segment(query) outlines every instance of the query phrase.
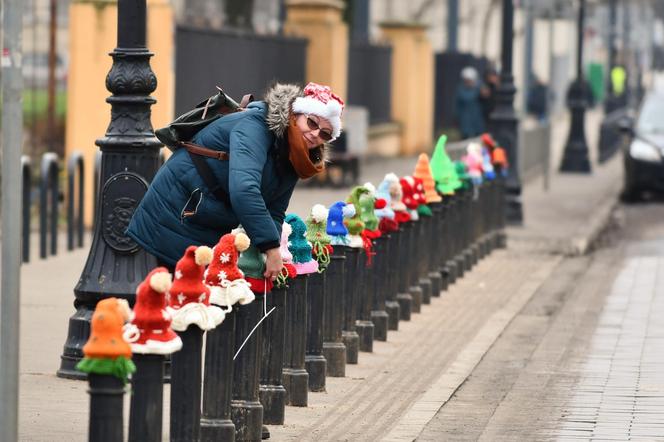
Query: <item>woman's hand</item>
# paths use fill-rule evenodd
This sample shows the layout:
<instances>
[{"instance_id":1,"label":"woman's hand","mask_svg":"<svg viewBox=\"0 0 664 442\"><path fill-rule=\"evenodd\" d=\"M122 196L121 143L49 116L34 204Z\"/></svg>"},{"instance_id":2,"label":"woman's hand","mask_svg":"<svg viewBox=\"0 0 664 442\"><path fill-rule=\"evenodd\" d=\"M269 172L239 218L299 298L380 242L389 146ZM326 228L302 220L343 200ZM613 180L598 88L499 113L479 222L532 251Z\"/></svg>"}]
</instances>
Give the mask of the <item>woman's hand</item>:
<instances>
[{"instance_id":1,"label":"woman's hand","mask_svg":"<svg viewBox=\"0 0 664 442\"><path fill-rule=\"evenodd\" d=\"M277 276L283 267L283 263L279 248L274 248L266 251L266 269L264 273L264 277L271 280L275 280Z\"/></svg>"}]
</instances>

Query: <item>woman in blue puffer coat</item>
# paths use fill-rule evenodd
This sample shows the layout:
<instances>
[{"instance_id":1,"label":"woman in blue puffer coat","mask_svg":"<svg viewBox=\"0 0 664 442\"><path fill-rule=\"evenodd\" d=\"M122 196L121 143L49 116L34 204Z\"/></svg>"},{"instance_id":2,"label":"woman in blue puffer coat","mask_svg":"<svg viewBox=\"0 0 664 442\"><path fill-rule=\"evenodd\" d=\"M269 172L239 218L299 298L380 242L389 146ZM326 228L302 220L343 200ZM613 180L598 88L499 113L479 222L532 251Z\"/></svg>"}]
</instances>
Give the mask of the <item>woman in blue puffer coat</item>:
<instances>
[{"instance_id":1,"label":"woman in blue puffer coat","mask_svg":"<svg viewBox=\"0 0 664 442\"><path fill-rule=\"evenodd\" d=\"M322 171L324 167L324 143L334 140L340 135L343 101L330 91L329 87L310 83L303 89L294 85L277 84L266 92L265 100L249 104L245 110L219 118L204 128L192 139L192 143L203 148L203 158L217 181L218 189L209 189L192 161L193 154L183 148L177 149L157 173L146 194L133 215L127 233L162 264L172 268L189 245L215 245L221 236L241 224L255 246L266 254L266 278L274 279L283 266L279 251L281 228L294 187L299 178L308 178ZM210 158L210 150L224 152L219 158ZM225 202L219 198L219 191L228 197Z\"/></svg>"}]
</instances>

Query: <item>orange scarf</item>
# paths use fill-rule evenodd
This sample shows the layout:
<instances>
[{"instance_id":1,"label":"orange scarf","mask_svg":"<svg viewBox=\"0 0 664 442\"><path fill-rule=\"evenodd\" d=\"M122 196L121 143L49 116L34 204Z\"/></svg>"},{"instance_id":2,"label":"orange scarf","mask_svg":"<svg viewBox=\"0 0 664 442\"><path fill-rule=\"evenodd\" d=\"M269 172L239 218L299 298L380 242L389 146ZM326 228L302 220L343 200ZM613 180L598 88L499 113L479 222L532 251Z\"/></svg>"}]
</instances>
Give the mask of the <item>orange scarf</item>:
<instances>
[{"instance_id":1,"label":"orange scarf","mask_svg":"<svg viewBox=\"0 0 664 442\"><path fill-rule=\"evenodd\" d=\"M304 179L309 178L323 171L325 166L322 161L316 164L311 161L309 154L309 150L307 146L301 130L297 127L295 117L291 116L289 123L288 132L289 154L289 159L295 170L299 178Z\"/></svg>"}]
</instances>

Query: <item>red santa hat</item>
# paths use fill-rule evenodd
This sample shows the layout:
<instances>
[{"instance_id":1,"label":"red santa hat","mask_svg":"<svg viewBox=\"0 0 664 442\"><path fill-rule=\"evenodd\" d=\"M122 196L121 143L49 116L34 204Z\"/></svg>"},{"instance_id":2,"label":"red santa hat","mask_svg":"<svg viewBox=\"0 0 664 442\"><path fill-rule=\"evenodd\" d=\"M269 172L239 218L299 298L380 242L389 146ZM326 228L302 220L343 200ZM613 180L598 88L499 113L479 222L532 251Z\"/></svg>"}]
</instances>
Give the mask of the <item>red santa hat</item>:
<instances>
[{"instance_id":1,"label":"red santa hat","mask_svg":"<svg viewBox=\"0 0 664 442\"><path fill-rule=\"evenodd\" d=\"M237 302L244 305L253 301L255 297L248 283L244 278L244 274L237 265L240 252L247 250L250 245L250 240L245 233L238 232L223 235L213 249L213 258L205 273L205 282L210 288L210 302L216 305L228 307L227 312Z\"/></svg>"},{"instance_id":2,"label":"red santa hat","mask_svg":"<svg viewBox=\"0 0 664 442\"><path fill-rule=\"evenodd\" d=\"M247 235L243 233L231 234L223 235L213 249L213 257L205 274L205 283L211 286L215 286L224 280L232 281L244 278L244 274L237 265L239 256L239 252L245 251L250 245L250 241Z\"/></svg>"},{"instance_id":3,"label":"red santa hat","mask_svg":"<svg viewBox=\"0 0 664 442\"><path fill-rule=\"evenodd\" d=\"M133 319L127 328L128 332L126 339L131 342L132 353L149 354L170 354L181 349L182 345L181 339L171 328L171 316L166 309L166 294L172 285L171 276L165 267L158 267L151 271L137 288L136 295L136 301L133 311Z\"/></svg>"},{"instance_id":4,"label":"red santa hat","mask_svg":"<svg viewBox=\"0 0 664 442\"><path fill-rule=\"evenodd\" d=\"M295 113L316 115L329 121L332 127L332 135L335 139L340 135L342 126L341 121L341 117L344 106L343 100L331 91L330 87L311 82L303 89L304 96L296 98L292 105L292 111Z\"/></svg>"},{"instance_id":5,"label":"red santa hat","mask_svg":"<svg viewBox=\"0 0 664 442\"><path fill-rule=\"evenodd\" d=\"M209 330L222 322L224 315L222 310L209 304L210 289L204 282L205 266L211 262L213 255L212 249L206 246L189 246L186 250L184 256L177 262L175 270L175 278L169 292L169 310L173 317L172 328L178 331L184 331L190 324L195 324L204 330Z\"/></svg>"}]
</instances>

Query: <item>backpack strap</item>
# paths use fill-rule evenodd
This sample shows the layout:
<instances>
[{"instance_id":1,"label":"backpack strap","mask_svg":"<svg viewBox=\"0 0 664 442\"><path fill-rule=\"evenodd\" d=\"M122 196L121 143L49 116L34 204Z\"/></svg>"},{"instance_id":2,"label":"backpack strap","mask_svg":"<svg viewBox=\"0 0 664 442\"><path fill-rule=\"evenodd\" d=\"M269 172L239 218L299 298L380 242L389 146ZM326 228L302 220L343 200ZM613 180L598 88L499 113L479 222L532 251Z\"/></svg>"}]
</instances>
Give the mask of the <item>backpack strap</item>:
<instances>
[{"instance_id":1,"label":"backpack strap","mask_svg":"<svg viewBox=\"0 0 664 442\"><path fill-rule=\"evenodd\" d=\"M225 203L229 207L231 207L230 195L224 190L218 182L212 170L206 161L204 157L210 157L207 155L203 155L192 151L191 147L196 145L182 143L189 155L198 173L206 186L216 199ZM222 161L228 160L228 155L226 154L225 158L216 158ZM216 152L199 146L198 147L207 151Z\"/></svg>"},{"instance_id":2,"label":"backpack strap","mask_svg":"<svg viewBox=\"0 0 664 442\"><path fill-rule=\"evenodd\" d=\"M242 98L242 99L240 103L240 107L241 109L245 109L248 105L249 104L254 101L254 98L253 94L245 94Z\"/></svg>"}]
</instances>

